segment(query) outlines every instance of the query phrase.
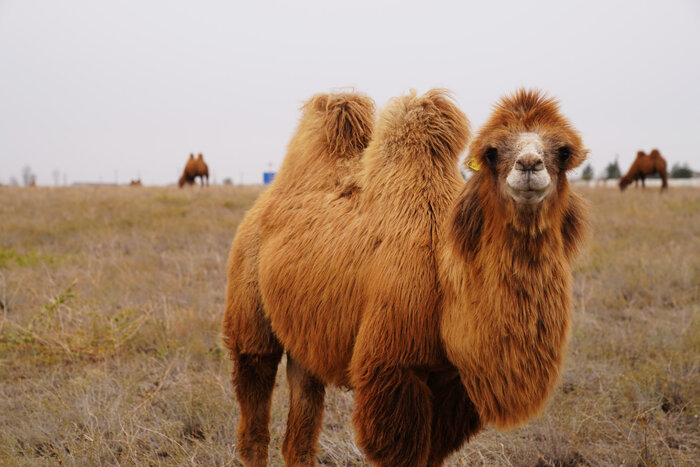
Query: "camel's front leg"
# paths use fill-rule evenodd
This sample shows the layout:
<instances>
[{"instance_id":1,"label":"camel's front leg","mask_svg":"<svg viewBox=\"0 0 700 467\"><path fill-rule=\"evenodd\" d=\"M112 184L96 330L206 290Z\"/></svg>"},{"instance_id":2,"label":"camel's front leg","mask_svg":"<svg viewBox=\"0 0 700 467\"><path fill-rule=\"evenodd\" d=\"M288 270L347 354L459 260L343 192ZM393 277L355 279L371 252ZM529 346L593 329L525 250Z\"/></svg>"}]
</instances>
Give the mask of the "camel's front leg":
<instances>
[{"instance_id":1,"label":"camel's front leg","mask_svg":"<svg viewBox=\"0 0 700 467\"><path fill-rule=\"evenodd\" d=\"M325 389L324 384L303 368L288 353L287 360L287 375L290 392L290 405L286 431L282 449L285 460L286 466L312 466L316 464L315 458L317 441L321 429Z\"/></svg>"},{"instance_id":2,"label":"camel's front leg","mask_svg":"<svg viewBox=\"0 0 700 467\"><path fill-rule=\"evenodd\" d=\"M353 422L357 435L357 442L369 459L377 465L382 467L419 466L426 466L430 450L431 404L431 393L425 382L410 368L383 366L385 367L361 368L361 374L355 376L355 410L353 416Z\"/></svg>"},{"instance_id":3,"label":"camel's front leg","mask_svg":"<svg viewBox=\"0 0 700 467\"><path fill-rule=\"evenodd\" d=\"M477 412L469 397L456 369L433 373L428 378L427 383L432 393L433 411L431 430L431 446L428 466L433 467L442 466L446 458L453 452L459 449L465 441L480 430L482 425Z\"/></svg>"}]
</instances>

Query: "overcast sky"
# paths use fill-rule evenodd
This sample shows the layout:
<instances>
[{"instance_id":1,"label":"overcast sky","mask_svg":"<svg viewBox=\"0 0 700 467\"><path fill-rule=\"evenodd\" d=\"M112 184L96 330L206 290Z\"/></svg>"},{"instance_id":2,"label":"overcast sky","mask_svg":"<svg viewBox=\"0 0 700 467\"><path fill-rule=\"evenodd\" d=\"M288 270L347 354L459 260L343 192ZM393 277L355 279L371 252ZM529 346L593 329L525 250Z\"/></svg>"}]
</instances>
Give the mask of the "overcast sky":
<instances>
[{"instance_id":1,"label":"overcast sky","mask_svg":"<svg viewBox=\"0 0 700 467\"><path fill-rule=\"evenodd\" d=\"M0 183L8 183L12 175L21 181L22 166L31 166L41 185L53 185L55 169L70 183L80 181L124 182L140 176L145 184L175 183L190 152L202 152L218 182L230 176L235 182L259 183L265 170L278 168L299 116L299 105L312 94L352 87L371 96L380 108L391 98L414 88L421 92L437 86L450 89L476 129L486 120L492 103L521 86L536 87L559 99L563 110L582 133L597 174L617 155L624 171L638 151L658 147L670 163L683 162L700 171L700 0L636 1L363 1L222 2L204 1L65 1L0 0Z\"/></svg>"}]
</instances>

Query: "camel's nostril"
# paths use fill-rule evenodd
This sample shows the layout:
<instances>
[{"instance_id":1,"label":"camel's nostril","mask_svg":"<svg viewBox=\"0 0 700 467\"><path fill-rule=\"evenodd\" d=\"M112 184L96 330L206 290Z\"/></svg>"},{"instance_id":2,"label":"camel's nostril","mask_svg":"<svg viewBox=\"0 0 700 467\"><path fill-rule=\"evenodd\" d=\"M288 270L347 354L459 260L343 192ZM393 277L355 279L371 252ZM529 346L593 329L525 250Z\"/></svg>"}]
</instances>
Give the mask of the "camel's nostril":
<instances>
[{"instance_id":1,"label":"camel's nostril","mask_svg":"<svg viewBox=\"0 0 700 467\"><path fill-rule=\"evenodd\" d=\"M522 156L516 161L515 166L517 170L524 171L539 171L544 169L544 164L541 158L537 157L526 156Z\"/></svg>"}]
</instances>

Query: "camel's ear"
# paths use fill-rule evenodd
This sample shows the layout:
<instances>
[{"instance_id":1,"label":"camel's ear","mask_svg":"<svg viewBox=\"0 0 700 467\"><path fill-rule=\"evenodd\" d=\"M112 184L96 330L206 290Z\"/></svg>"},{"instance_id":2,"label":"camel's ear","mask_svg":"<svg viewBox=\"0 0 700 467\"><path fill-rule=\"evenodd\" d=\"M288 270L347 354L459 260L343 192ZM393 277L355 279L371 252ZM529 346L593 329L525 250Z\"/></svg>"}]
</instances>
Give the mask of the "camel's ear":
<instances>
[{"instance_id":1,"label":"camel's ear","mask_svg":"<svg viewBox=\"0 0 700 467\"><path fill-rule=\"evenodd\" d=\"M569 260L579 253L589 229L588 212L588 205L580 196L574 193L570 193L569 203L565 212L562 224L562 233L564 252Z\"/></svg>"},{"instance_id":2,"label":"camel's ear","mask_svg":"<svg viewBox=\"0 0 700 467\"><path fill-rule=\"evenodd\" d=\"M580 166L588 157L590 150L580 145L563 145L558 148L558 156L561 166L565 172Z\"/></svg>"},{"instance_id":3,"label":"camel's ear","mask_svg":"<svg viewBox=\"0 0 700 467\"><path fill-rule=\"evenodd\" d=\"M467 152L467 156L463 162L463 168L477 173L491 172L495 175L497 171L499 153L496 147L490 146L484 146L482 142L475 139L470 145Z\"/></svg>"}]
</instances>

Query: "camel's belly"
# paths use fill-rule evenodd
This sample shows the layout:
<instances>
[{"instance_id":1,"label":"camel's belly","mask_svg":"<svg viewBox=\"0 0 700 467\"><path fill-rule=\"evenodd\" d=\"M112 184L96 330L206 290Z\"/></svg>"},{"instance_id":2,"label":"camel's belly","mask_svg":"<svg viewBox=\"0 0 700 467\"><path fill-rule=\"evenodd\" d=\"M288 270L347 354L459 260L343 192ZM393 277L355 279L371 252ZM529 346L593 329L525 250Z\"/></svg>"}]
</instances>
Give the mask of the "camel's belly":
<instances>
[{"instance_id":1,"label":"camel's belly","mask_svg":"<svg viewBox=\"0 0 700 467\"><path fill-rule=\"evenodd\" d=\"M344 260L326 250L325 246L319 243L311 245L298 245L282 240L265 242L261 248L259 277L264 306L274 332L285 349L304 367L327 384L349 386L348 370L359 325L363 303L362 294L357 284L357 276L350 268L343 268Z\"/></svg>"}]
</instances>

